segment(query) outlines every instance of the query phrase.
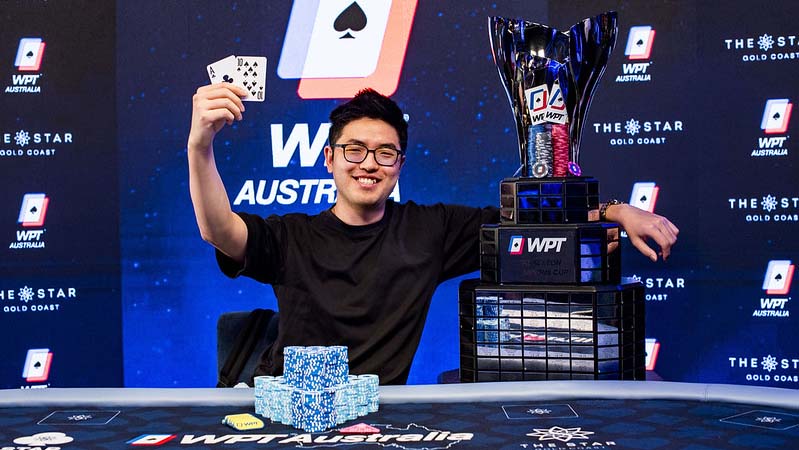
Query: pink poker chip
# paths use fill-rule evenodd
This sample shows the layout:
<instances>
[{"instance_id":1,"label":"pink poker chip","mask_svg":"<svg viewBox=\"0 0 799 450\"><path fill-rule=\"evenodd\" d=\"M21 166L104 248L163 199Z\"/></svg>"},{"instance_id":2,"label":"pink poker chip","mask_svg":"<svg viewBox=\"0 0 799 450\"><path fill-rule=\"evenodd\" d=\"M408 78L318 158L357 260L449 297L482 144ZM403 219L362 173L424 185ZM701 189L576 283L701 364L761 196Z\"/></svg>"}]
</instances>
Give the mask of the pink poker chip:
<instances>
[{"instance_id":1,"label":"pink poker chip","mask_svg":"<svg viewBox=\"0 0 799 450\"><path fill-rule=\"evenodd\" d=\"M568 168L569 172L570 173L575 176L581 176L582 172L581 168L580 167L577 163L573 162L569 162L568 164Z\"/></svg>"}]
</instances>

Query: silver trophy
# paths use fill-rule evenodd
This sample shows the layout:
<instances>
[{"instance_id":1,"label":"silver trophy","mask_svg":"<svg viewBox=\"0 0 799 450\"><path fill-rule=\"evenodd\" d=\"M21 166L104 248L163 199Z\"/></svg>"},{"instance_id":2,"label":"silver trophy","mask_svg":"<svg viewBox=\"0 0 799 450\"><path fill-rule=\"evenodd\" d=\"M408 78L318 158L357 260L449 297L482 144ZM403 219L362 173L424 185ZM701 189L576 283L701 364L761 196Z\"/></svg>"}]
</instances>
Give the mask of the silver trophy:
<instances>
[{"instance_id":1,"label":"silver trophy","mask_svg":"<svg viewBox=\"0 0 799 450\"><path fill-rule=\"evenodd\" d=\"M494 59L511 105L516 123L521 165L519 174L523 177L542 177L557 174L553 166L568 164L568 173L579 176L581 172L579 165L579 145L586 114L598 82L605 69L616 39L617 29L617 16L615 12L609 12L585 19L571 27L567 34L551 27L519 19L489 17L489 35ZM562 157L558 157L553 147L565 149ZM567 130L567 137L560 130Z\"/></svg>"}]
</instances>

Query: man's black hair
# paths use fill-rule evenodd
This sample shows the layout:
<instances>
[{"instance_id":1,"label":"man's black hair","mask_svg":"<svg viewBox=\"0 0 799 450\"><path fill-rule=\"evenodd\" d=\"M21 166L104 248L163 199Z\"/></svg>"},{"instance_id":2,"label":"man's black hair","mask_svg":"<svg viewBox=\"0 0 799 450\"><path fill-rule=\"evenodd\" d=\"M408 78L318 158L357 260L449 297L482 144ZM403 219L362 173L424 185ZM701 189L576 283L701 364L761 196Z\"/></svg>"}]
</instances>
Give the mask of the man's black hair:
<instances>
[{"instance_id":1,"label":"man's black hair","mask_svg":"<svg viewBox=\"0 0 799 450\"><path fill-rule=\"evenodd\" d=\"M335 144L340 137L345 126L352 121L363 118L379 119L391 125L396 131L399 138L401 150L405 151L407 146L408 127L402 111L394 101L372 89L368 88L360 91L349 101L335 108L330 115L331 127L329 131L329 145Z\"/></svg>"}]
</instances>

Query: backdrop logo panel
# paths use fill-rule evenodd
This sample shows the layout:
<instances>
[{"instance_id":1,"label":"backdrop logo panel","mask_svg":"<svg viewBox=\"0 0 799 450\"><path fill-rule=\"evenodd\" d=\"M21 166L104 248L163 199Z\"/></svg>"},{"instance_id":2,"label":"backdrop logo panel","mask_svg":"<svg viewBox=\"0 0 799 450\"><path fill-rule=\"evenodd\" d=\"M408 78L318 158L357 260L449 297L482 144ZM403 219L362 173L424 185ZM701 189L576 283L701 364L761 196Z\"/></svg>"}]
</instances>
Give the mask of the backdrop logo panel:
<instances>
[{"instance_id":1,"label":"backdrop logo panel","mask_svg":"<svg viewBox=\"0 0 799 450\"><path fill-rule=\"evenodd\" d=\"M26 193L23 197L17 221L20 227L16 231L16 239L9 244L9 249L38 249L45 248L45 243L43 236L46 230L43 228L50 199L43 193Z\"/></svg>"},{"instance_id":2,"label":"backdrop logo panel","mask_svg":"<svg viewBox=\"0 0 799 450\"><path fill-rule=\"evenodd\" d=\"M789 125L793 105L788 98L784 99L767 99L761 120L760 128L765 135L758 137L757 147L751 151L751 157L765 157L788 156L789 150L786 144L790 136L786 134Z\"/></svg>"},{"instance_id":3,"label":"backdrop logo panel","mask_svg":"<svg viewBox=\"0 0 799 450\"><path fill-rule=\"evenodd\" d=\"M646 82L651 81L651 74L647 72L653 61L649 61L656 32L651 26L645 25L640 26L634 26L630 28L625 51L628 61L622 64L622 73L618 75L615 80L617 83L624 82Z\"/></svg>"},{"instance_id":4,"label":"backdrop logo panel","mask_svg":"<svg viewBox=\"0 0 799 450\"><path fill-rule=\"evenodd\" d=\"M727 199L730 211L739 212L738 217L742 219L746 222L786 222L795 223L799 222L799 195L783 195L771 193L766 193L759 195L732 197Z\"/></svg>"},{"instance_id":5,"label":"backdrop logo panel","mask_svg":"<svg viewBox=\"0 0 799 450\"><path fill-rule=\"evenodd\" d=\"M22 377L29 383L45 382L49 378L49 374L53 356L53 353L47 348L41 348L39 349L29 349L27 353L25 362L23 368Z\"/></svg>"},{"instance_id":6,"label":"backdrop logo panel","mask_svg":"<svg viewBox=\"0 0 799 450\"><path fill-rule=\"evenodd\" d=\"M772 384L788 383L793 387L799 385L799 357L792 355L787 355L767 353L768 354L756 356L750 355L732 355L728 357L731 371L737 379L736 381L758 382Z\"/></svg>"},{"instance_id":7,"label":"backdrop logo panel","mask_svg":"<svg viewBox=\"0 0 799 450\"><path fill-rule=\"evenodd\" d=\"M656 301L660 302L669 300L674 291L685 289L685 277L666 277L662 276L650 277L644 277L634 274L630 277L643 283L646 288L645 300L650 301Z\"/></svg>"},{"instance_id":8,"label":"backdrop logo panel","mask_svg":"<svg viewBox=\"0 0 799 450\"><path fill-rule=\"evenodd\" d=\"M336 188L332 178L298 179L287 179L259 180L251 179L245 180L233 202L234 206L243 205L271 205L276 203L281 205L304 204L334 204L336 196ZM311 140L311 129L308 123L296 123L286 138L284 124L270 124L272 164L275 169L285 169L295 165L299 159L300 167L316 167L323 160L322 156L331 125L330 123L319 124ZM398 202L400 198L399 181L389 197Z\"/></svg>"},{"instance_id":9,"label":"backdrop logo panel","mask_svg":"<svg viewBox=\"0 0 799 450\"><path fill-rule=\"evenodd\" d=\"M38 84L42 75L27 72L38 72L41 66L46 44L41 38L21 38L16 53L14 64L18 72L11 75L12 84L5 87L5 93L13 94L26 93L37 94L41 92L41 86Z\"/></svg>"},{"instance_id":10,"label":"backdrop logo panel","mask_svg":"<svg viewBox=\"0 0 799 450\"><path fill-rule=\"evenodd\" d=\"M600 135L608 137L608 142L610 146L625 146L662 145L669 142L670 137L684 132L683 121L674 119L640 120L637 118L630 118L623 122L608 122L592 123L594 133Z\"/></svg>"},{"instance_id":11,"label":"backdrop logo panel","mask_svg":"<svg viewBox=\"0 0 799 450\"><path fill-rule=\"evenodd\" d=\"M49 131L33 131L22 129L11 132L0 133L0 158L29 157L31 158L52 157L56 155L58 149L73 143L73 132L47 130Z\"/></svg>"},{"instance_id":12,"label":"backdrop logo panel","mask_svg":"<svg viewBox=\"0 0 799 450\"><path fill-rule=\"evenodd\" d=\"M799 40L797 36L793 35L777 35L767 32L753 36L749 36L729 38L723 40L723 45L726 50L734 55L739 56L741 61L746 63L755 62L784 62L789 61L794 63L799 62Z\"/></svg>"},{"instance_id":13,"label":"backdrop logo panel","mask_svg":"<svg viewBox=\"0 0 799 450\"><path fill-rule=\"evenodd\" d=\"M790 312L787 304L790 299L789 294L795 266L793 265L791 260L771 260L768 264L764 277L761 290L765 291L766 297L760 297L759 308L755 309L752 314L753 317L775 317L786 318L790 316Z\"/></svg>"},{"instance_id":14,"label":"backdrop logo panel","mask_svg":"<svg viewBox=\"0 0 799 450\"><path fill-rule=\"evenodd\" d=\"M78 298L77 288L73 287L56 286L38 287L33 287L25 285L17 289L0 289L0 300L3 304L2 313L37 313L61 311L64 302L72 304L76 302Z\"/></svg>"},{"instance_id":15,"label":"backdrop logo panel","mask_svg":"<svg viewBox=\"0 0 799 450\"><path fill-rule=\"evenodd\" d=\"M396 91L401 73L416 7L417 0L354 1L350 0L295 0L292 9L278 67L278 76L284 79L299 79L298 95L305 99L350 98L363 88L370 87L386 95L391 95Z\"/></svg>"}]
</instances>

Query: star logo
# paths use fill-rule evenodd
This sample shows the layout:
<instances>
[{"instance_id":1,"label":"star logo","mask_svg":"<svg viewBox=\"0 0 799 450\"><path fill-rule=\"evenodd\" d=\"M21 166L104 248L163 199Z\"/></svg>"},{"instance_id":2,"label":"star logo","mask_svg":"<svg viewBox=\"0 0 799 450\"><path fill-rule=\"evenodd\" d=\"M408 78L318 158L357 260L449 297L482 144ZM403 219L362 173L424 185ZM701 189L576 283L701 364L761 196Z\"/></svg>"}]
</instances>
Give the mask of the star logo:
<instances>
[{"instance_id":1,"label":"star logo","mask_svg":"<svg viewBox=\"0 0 799 450\"><path fill-rule=\"evenodd\" d=\"M566 443L574 439L589 439L589 435L595 434L593 432L581 430L581 427L565 428L558 426L554 426L548 429L534 429L534 433L527 433L526 436L537 437L540 441L555 440Z\"/></svg>"},{"instance_id":2,"label":"star logo","mask_svg":"<svg viewBox=\"0 0 799 450\"><path fill-rule=\"evenodd\" d=\"M762 423L777 423L781 422L781 419L776 417L768 416L764 416L766 417L759 417L755 420Z\"/></svg>"}]
</instances>

